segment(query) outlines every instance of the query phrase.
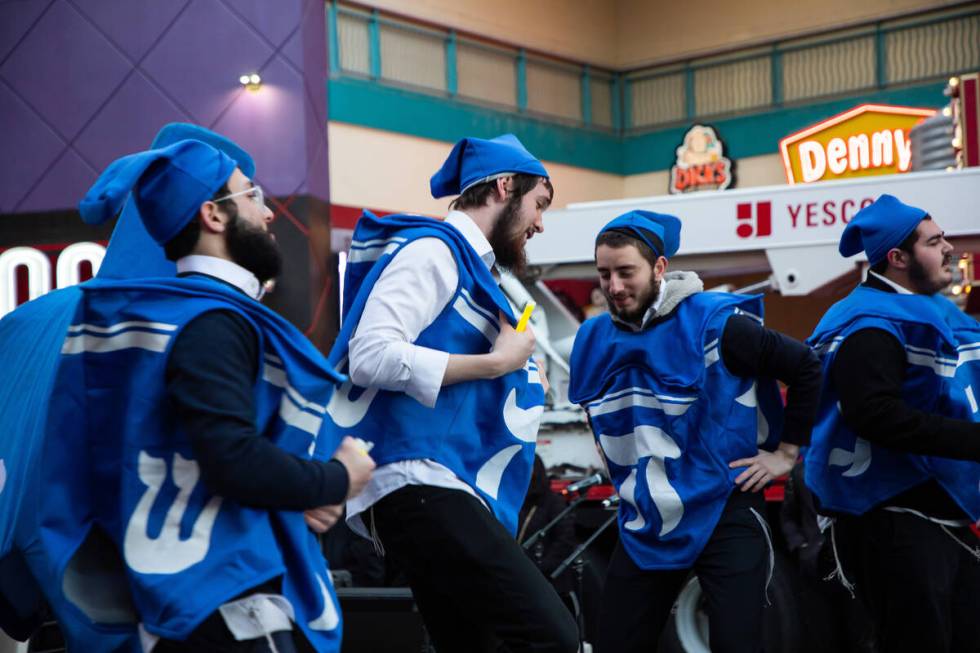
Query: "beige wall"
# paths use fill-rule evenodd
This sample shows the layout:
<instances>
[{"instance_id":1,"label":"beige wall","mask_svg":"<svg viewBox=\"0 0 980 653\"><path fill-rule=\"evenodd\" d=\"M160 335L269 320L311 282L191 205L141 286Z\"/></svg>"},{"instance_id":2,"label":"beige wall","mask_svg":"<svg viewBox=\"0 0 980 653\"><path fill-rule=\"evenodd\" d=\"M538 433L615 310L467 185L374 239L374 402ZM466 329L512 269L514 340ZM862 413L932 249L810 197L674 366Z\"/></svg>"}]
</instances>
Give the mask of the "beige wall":
<instances>
[{"instance_id":1,"label":"beige wall","mask_svg":"<svg viewBox=\"0 0 980 653\"><path fill-rule=\"evenodd\" d=\"M936 9L959 3L948 0L834 0L804 0L762 1L700 0L696 5L680 2L654 2L650 0L617 0L617 37L620 44L616 59L620 67L633 67L664 60L741 47L748 44L852 25L873 20L878 20L918 10Z\"/></svg>"},{"instance_id":2,"label":"beige wall","mask_svg":"<svg viewBox=\"0 0 980 653\"><path fill-rule=\"evenodd\" d=\"M432 200L428 190L429 176L440 167L451 147L448 143L330 121L327 126L330 148L330 190L332 202L341 205L437 215L445 214L449 199ZM603 173L545 161L556 189L555 208L563 207L573 203L667 194L669 172L663 171L626 176ZM786 184L780 156L773 154L737 160L737 188Z\"/></svg>"},{"instance_id":3,"label":"beige wall","mask_svg":"<svg viewBox=\"0 0 980 653\"><path fill-rule=\"evenodd\" d=\"M571 59L607 66L614 66L616 61L617 27L617 15L613 3L603 0L496 0L492 2L475 2L471 0L360 0L359 4L412 17L439 25L454 28L500 41Z\"/></svg>"},{"instance_id":4,"label":"beige wall","mask_svg":"<svg viewBox=\"0 0 980 653\"><path fill-rule=\"evenodd\" d=\"M332 121L327 124L330 150L330 187L331 201L336 204L392 211L416 212L431 215L443 215L447 210L449 198L434 200L429 193L429 178L441 165L452 147L448 143L409 136ZM623 197L624 177L545 161L556 190L555 207L565 206L570 203Z\"/></svg>"},{"instance_id":5,"label":"beige wall","mask_svg":"<svg viewBox=\"0 0 980 653\"><path fill-rule=\"evenodd\" d=\"M781 158L778 154L773 154L740 159L736 160L736 188L744 188L786 184L786 178ZM643 197L668 194L669 171L658 171L628 176L624 178L624 192L623 197Z\"/></svg>"},{"instance_id":6,"label":"beige wall","mask_svg":"<svg viewBox=\"0 0 980 653\"><path fill-rule=\"evenodd\" d=\"M746 45L883 19L912 12L962 4L961 0L807 0L740 0L699 0L696 4L650 0L497 0L493 3L458 0L359 0L359 4L482 35L512 44L606 67L631 68L662 61L741 47Z\"/></svg>"}]
</instances>

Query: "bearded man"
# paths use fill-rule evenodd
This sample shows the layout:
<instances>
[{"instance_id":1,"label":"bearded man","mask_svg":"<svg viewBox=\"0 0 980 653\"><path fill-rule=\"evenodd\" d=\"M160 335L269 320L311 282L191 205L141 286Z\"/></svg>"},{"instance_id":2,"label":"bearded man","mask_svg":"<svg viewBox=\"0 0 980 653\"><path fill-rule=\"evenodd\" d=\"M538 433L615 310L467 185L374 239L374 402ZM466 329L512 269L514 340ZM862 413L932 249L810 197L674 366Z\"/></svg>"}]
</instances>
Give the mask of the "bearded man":
<instances>
[{"instance_id":1,"label":"bearded man","mask_svg":"<svg viewBox=\"0 0 980 653\"><path fill-rule=\"evenodd\" d=\"M836 516L834 540L840 548L842 580L868 602L877 627L878 646L883 653L930 650L939 652L980 651L980 546L968 527L980 519L980 421L975 394L980 387L980 325L938 292L952 281L953 248L928 212L905 204L893 196L884 195L855 215L842 234L839 250L843 257L865 252L871 266L866 281L829 309L809 339L823 361L824 381L819 418L806 459L806 480L823 512Z\"/></svg>"},{"instance_id":2,"label":"bearded man","mask_svg":"<svg viewBox=\"0 0 980 653\"><path fill-rule=\"evenodd\" d=\"M673 216L634 209L608 222L597 235L595 253L599 282L609 304L609 313L586 320L577 333L570 361L569 399L583 406L622 502L619 508L619 542L610 561L600 607L599 650L626 653L654 652L681 586L693 570L707 598L712 652L761 653L763 614L773 555L761 489L792 468L801 445L807 445L819 394L819 364L804 344L762 326L762 297L703 291L702 282L694 272L667 272L669 261L680 248L681 221ZM776 379L789 385L785 410L780 402Z\"/></svg>"},{"instance_id":3,"label":"bearded man","mask_svg":"<svg viewBox=\"0 0 980 653\"><path fill-rule=\"evenodd\" d=\"M243 172L238 161L203 141L189 139L119 159L104 171L79 206L84 220L97 223L115 216L131 194L147 234L175 261L180 278L96 279L85 283L64 340L53 389L38 483L46 489L35 500L39 524L37 553L47 559L41 582L71 643L79 625L97 623L104 637L85 641L85 651L132 650L115 644L112 635L138 630L142 651L338 651L340 646L340 617L327 570L312 530L321 531L339 514L338 506L364 486L374 464L351 439L334 439L323 433L321 415L339 378L297 328L258 303L264 282L279 273L279 253L267 227L272 217L260 189Z\"/></svg>"},{"instance_id":4,"label":"bearded man","mask_svg":"<svg viewBox=\"0 0 980 653\"><path fill-rule=\"evenodd\" d=\"M575 623L554 590L514 540L517 518L530 479L536 435L544 398L542 373L530 359L535 343L532 331L516 332L513 311L496 283L498 266L520 272L525 262L525 241L542 231L542 214L554 197L546 169L511 134L492 139L463 138L429 182L433 197L457 196L445 221L415 216L362 216L355 230L345 278L344 325L329 360L350 374L351 383L339 389L327 411L337 434L351 433L373 444L372 455L380 465L363 495L348 503L348 520L354 530L368 537L405 572L430 635L440 653L508 650L568 653L577 649Z\"/></svg>"}]
</instances>

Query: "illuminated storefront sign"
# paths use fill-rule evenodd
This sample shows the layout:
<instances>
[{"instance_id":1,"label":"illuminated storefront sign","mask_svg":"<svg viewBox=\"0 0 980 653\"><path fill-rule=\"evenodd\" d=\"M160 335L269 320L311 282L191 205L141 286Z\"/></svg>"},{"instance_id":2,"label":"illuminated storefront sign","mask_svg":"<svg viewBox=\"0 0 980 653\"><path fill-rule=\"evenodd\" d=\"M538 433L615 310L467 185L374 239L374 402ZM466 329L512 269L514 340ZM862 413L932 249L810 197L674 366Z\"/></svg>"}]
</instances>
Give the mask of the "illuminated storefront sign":
<instances>
[{"instance_id":1,"label":"illuminated storefront sign","mask_svg":"<svg viewBox=\"0 0 980 653\"><path fill-rule=\"evenodd\" d=\"M911 162L911 144L909 133L912 127L923 119L937 113L932 109L867 104L862 105L783 138L779 143L788 182L792 184L865 176L908 172Z\"/></svg>"},{"instance_id":2,"label":"illuminated storefront sign","mask_svg":"<svg viewBox=\"0 0 980 653\"><path fill-rule=\"evenodd\" d=\"M64 247L52 246L35 247L17 246L0 252L0 318L13 310L19 305L36 298L55 288L63 288L80 283L96 273L105 255L105 247L97 243L79 242Z\"/></svg>"},{"instance_id":3,"label":"illuminated storefront sign","mask_svg":"<svg viewBox=\"0 0 980 653\"><path fill-rule=\"evenodd\" d=\"M712 127L703 125L694 125L685 135L682 143L676 150L676 163L671 169L669 188L669 192L673 194L704 190L719 190L731 187L734 181L734 163L724 156L724 144Z\"/></svg>"}]
</instances>

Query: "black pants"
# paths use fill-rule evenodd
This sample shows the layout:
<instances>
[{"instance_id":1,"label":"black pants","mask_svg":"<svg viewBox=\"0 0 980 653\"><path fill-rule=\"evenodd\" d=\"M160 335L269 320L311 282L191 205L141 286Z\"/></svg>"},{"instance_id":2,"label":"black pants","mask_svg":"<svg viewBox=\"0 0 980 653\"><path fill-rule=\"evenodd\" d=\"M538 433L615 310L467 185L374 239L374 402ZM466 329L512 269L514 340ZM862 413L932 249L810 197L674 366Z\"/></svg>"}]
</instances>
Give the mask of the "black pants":
<instances>
[{"instance_id":1,"label":"black pants","mask_svg":"<svg viewBox=\"0 0 980 653\"><path fill-rule=\"evenodd\" d=\"M716 653L760 653L762 649L762 629L766 582L769 570L769 551L763 527L750 509L763 516L764 500L760 493L744 494L736 490L728 502L706 546L695 562L693 570L698 577L707 602L711 650ZM679 591L690 573L691 569L643 570L635 564L620 543L613 553L603 590L599 630L598 653L648 653L655 651Z\"/></svg>"},{"instance_id":2,"label":"black pants","mask_svg":"<svg viewBox=\"0 0 980 653\"><path fill-rule=\"evenodd\" d=\"M866 601L875 623L880 653L928 652L933 653L980 653L980 562L951 537L950 533L970 547L977 547L980 542L967 528L947 528L948 534L938 525L915 515L875 509L860 517L842 517L835 523L842 561L860 597Z\"/></svg>"},{"instance_id":3,"label":"black pants","mask_svg":"<svg viewBox=\"0 0 980 653\"><path fill-rule=\"evenodd\" d=\"M268 639L264 638L237 641L226 625L220 611L216 611L211 614L183 641L161 639L153 649L153 653L274 653L313 653L313 649L297 626L291 631L280 631L270 635L275 647L270 646ZM281 594L281 578L275 578L242 593L238 598L258 593Z\"/></svg>"},{"instance_id":4,"label":"black pants","mask_svg":"<svg viewBox=\"0 0 980 653\"><path fill-rule=\"evenodd\" d=\"M297 627L290 631L282 631L270 634L276 648L274 650L266 638L236 641L228 629L219 612L214 612L184 641L160 640L153 649L153 653L274 653L312 653L313 650Z\"/></svg>"},{"instance_id":5,"label":"black pants","mask_svg":"<svg viewBox=\"0 0 980 653\"><path fill-rule=\"evenodd\" d=\"M478 500L466 492L429 486L407 486L388 495L374 506L372 512L378 534L387 556L406 573L418 607L438 653L522 652L573 653L578 647L576 624L552 587L507 531Z\"/></svg>"}]
</instances>

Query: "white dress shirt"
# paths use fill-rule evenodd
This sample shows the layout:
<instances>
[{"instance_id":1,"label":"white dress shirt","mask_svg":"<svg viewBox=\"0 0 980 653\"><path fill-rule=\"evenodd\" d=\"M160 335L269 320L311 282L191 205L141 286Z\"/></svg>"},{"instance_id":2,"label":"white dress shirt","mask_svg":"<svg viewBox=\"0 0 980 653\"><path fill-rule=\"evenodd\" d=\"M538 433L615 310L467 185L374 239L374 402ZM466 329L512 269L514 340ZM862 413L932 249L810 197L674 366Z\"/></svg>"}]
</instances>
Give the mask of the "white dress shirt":
<instances>
[{"instance_id":1,"label":"white dress shirt","mask_svg":"<svg viewBox=\"0 0 980 653\"><path fill-rule=\"evenodd\" d=\"M264 292L264 288L255 275L243 267L229 260L205 255L189 255L176 260L177 274L188 273L198 273L208 275L222 280L238 288L250 297L257 300L261 299Z\"/></svg>"},{"instance_id":2,"label":"white dress shirt","mask_svg":"<svg viewBox=\"0 0 980 653\"><path fill-rule=\"evenodd\" d=\"M888 278L869 269L867 274L873 276L893 289L899 294L915 294L909 290Z\"/></svg>"},{"instance_id":3,"label":"white dress shirt","mask_svg":"<svg viewBox=\"0 0 980 653\"><path fill-rule=\"evenodd\" d=\"M415 240L402 248L384 270L372 289L357 327L349 345L350 377L356 385L403 392L428 407L435 406L449 359L447 352L413 344L415 340L444 310L456 292L459 280L457 264L450 249L442 240L432 237ZM369 537L360 514L388 494L408 485L426 485L463 490L479 498L475 491L446 467L430 459L412 459L379 466L363 492L347 502L347 518L352 529L365 537ZM495 258L490 244L478 226L462 211L451 211L444 221L458 230L488 268L493 269Z\"/></svg>"}]
</instances>

